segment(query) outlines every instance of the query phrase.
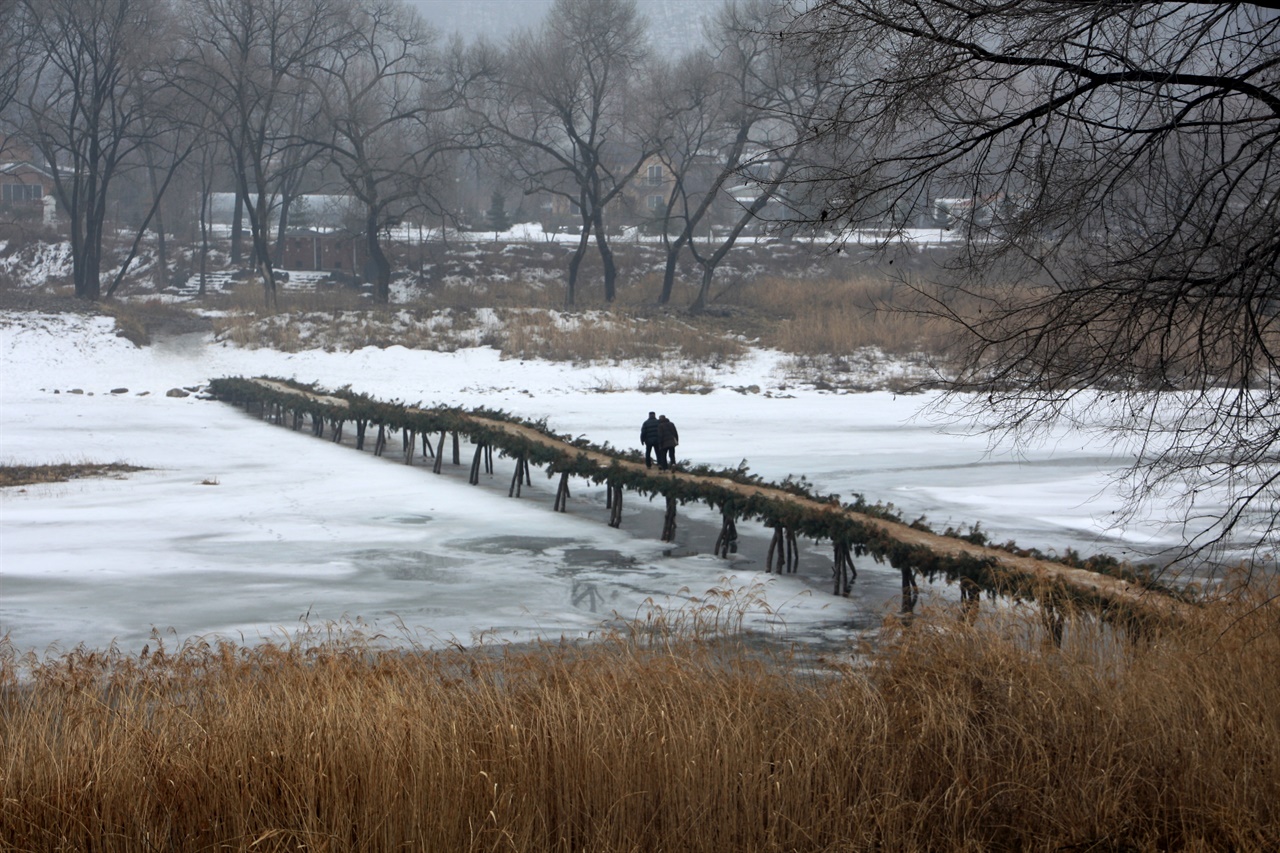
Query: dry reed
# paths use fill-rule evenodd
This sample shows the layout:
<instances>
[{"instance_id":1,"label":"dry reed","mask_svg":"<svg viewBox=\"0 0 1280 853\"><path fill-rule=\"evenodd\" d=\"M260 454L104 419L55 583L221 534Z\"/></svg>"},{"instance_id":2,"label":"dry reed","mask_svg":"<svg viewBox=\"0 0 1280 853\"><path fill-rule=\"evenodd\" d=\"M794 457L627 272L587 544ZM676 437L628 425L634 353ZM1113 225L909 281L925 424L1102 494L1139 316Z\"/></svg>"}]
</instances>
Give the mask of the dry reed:
<instances>
[{"instance_id":1,"label":"dry reed","mask_svg":"<svg viewBox=\"0 0 1280 853\"><path fill-rule=\"evenodd\" d=\"M0 463L0 488L65 482L70 480L94 477L110 477L145 470L144 468L123 463L97 463L85 462L72 462L25 465L7 463Z\"/></svg>"},{"instance_id":2,"label":"dry reed","mask_svg":"<svg viewBox=\"0 0 1280 853\"><path fill-rule=\"evenodd\" d=\"M0 742L0 848L15 850L617 850L1266 850L1280 845L1280 639L1274 607L1250 593L1206 607L1198 620L1160 635L1132 637L1087 616L1070 619L1063 648L1055 648L1027 607L1007 608L970 624L943 610L887 633L862 666L819 669L753 654L734 642L643 632L592 644L441 652L377 650L357 634L251 647L196 643L140 658L81 650L39 663L5 660Z\"/></svg>"},{"instance_id":3,"label":"dry reed","mask_svg":"<svg viewBox=\"0 0 1280 853\"><path fill-rule=\"evenodd\" d=\"M762 332L762 342L783 351L804 356L829 355L840 357L868 347L899 356L924 352L940 355L948 350L955 331L954 326L926 313L933 307L913 288L884 277L813 280L761 277L746 284L734 298L741 304L777 320ZM962 314L967 306L950 306Z\"/></svg>"}]
</instances>

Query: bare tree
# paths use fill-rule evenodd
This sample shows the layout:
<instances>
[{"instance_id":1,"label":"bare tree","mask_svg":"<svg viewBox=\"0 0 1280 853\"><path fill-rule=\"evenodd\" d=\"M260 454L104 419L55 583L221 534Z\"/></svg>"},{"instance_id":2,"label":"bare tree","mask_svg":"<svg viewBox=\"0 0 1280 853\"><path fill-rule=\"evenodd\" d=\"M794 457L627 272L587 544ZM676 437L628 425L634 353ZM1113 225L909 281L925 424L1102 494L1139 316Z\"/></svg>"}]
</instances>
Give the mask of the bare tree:
<instances>
[{"instance_id":1,"label":"bare tree","mask_svg":"<svg viewBox=\"0 0 1280 853\"><path fill-rule=\"evenodd\" d=\"M804 157L813 138L812 127L816 116L824 109L829 80L826 68L795 42L785 42L778 38L785 19L785 6L773 0L748 0L726 3L716 21L711 43L718 46L718 59L728 96L721 130L726 143L719 150L718 167L701 200L691 206L687 184L683 185L681 203L689 234L714 200L730 208L728 229L717 239L711 236L702 246L690 238L688 248L702 271L699 290L689 310L702 311L708 304L715 272L749 225L760 224L770 204L775 203L806 161Z\"/></svg>"},{"instance_id":2,"label":"bare tree","mask_svg":"<svg viewBox=\"0 0 1280 853\"><path fill-rule=\"evenodd\" d=\"M351 37L317 81L326 135L320 144L363 209L365 246L375 271L374 294L378 302L390 301L391 264L381 244L382 232L414 208L430 207L434 213L443 213L437 195L453 165L452 154L478 144L453 121L469 74L460 44L442 53L434 49L434 38L417 16L394 0L380 0L371 4L351 5Z\"/></svg>"},{"instance_id":3,"label":"bare tree","mask_svg":"<svg viewBox=\"0 0 1280 853\"><path fill-rule=\"evenodd\" d=\"M224 140L240 204L249 222L255 267L263 283L267 304L275 305L276 283L270 248L271 195L295 175L303 158L297 149L308 146L303 131L319 106L314 79L336 54L339 45L351 37L341 5L335 0L187 0L186 13L187 48L180 79L192 99L209 107L216 120L216 133Z\"/></svg>"},{"instance_id":4,"label":"bare tree","mask_svg":"<svg viewBox=\"0 0 1280 853\"><path fill-rule=\"evenodd\" d=\"M678 260L704 220L710 221L717 210L736 207L733 196L725 191L734 184L746 157L770 148L763 128L773 126L778 105L770 77L768 52L777 49L777 40L768 30L778 28L783 4L774 0L727 1L707 29L708 50L693 53L655 75L653 100L669 104L667 113L654 119L658 139L657 148L669 189L665 206L659 212L667 257L659 303L666 304L671 297Z\"/></svg>"},{"instance_id":5,"label":"bare tree","mask_svg":"<svg viewBox=\"0 0 1280 853\"><path fill-rule=\"evenodd\" d=\"M17 0L0 0L0 21L6 22L0 29L0 132L5 126L4 119L18 92L19 84L32 44L28 34L31 19L25 6ZM0 154L2 156L7 136L0 134Z\"/></svg>"},{"instance_id":6,"label":"bare tree","mask_svg":"<svg viewBox=\"0 0 1280 853\"><path fill-rule=\"evenodd\" d=\"M58 203L68 219L76 297L92 300L100 298L105 229L113 184L135 164L141 148L157 143L165 125L153 108L164 82L160 73L168 31L165 5L155 0L21 0L33 51L15 95L20 133L47 162ZM139 236L107 293L115 290L136 254ZM154 203L140 230L144 232L156 208Z\"/></svg>"},{"instance_id":7,"label":"bare tree","mask_svg":"<svg viewBox=\"0 0 1280 853\"><path fill-rule=\"evenodd\" d=\"M1016 435L1066 421L1104 427L1134 447L1137 461L1129 471L1135 507L1152 494L1175 495L1184 502L1190 552L1230 543L1274 549L1280 530L1280 364L1280 38L1280 4L1126 2L819 0L792 27L789 36L820 55L842 86L816 130L830 157L824 172L807 175L815 203L814 224L844 228L911 224L937 197L957 198L969 250L950 287L929 290L936 313L953 321L961 334L955 386L984 417ZM874 75L851 74L854 62L876 68Z\"/></svg>"},{"instance_id":8,"label":"bare tree","mask_svg":"<svg viewBox=\"0 0 1280 853\"><path fill-rule=\"evenodd\" d=\"M542 191L561 196L578 209L582 234L569 264L565 304L574 304L577 274L593 232L604 269L604 295L607 302L615 299L617 270L608 238L605 213L652 152L627 125L629 83L641 72L646 55L643 23L632 0L556 0L540 30L514 39L506 53L499 81L471 104L495 138L502 143L501 152L528 192Z\"/></svg>"}]
</instances>

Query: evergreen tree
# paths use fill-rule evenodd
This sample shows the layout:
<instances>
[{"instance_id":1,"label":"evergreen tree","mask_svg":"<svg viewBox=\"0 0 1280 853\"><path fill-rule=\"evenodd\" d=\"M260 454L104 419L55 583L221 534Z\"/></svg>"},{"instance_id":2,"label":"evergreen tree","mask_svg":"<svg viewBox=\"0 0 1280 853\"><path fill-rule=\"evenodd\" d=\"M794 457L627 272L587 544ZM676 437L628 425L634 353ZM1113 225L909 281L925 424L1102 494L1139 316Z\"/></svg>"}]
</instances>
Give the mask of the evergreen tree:
<instances>
[{"instance_id":1,"label":"evergreen tree","mask_svg":"<svg viewBox=\"0 0 1280 853\"><path fill-rule=\"evenodd\" d=\"M505 208L505 198L501 191L495 189L491 197L491 203L486 215L490 229L496 232L508 231L512 224Z\"/></svg>"}]
</instances>

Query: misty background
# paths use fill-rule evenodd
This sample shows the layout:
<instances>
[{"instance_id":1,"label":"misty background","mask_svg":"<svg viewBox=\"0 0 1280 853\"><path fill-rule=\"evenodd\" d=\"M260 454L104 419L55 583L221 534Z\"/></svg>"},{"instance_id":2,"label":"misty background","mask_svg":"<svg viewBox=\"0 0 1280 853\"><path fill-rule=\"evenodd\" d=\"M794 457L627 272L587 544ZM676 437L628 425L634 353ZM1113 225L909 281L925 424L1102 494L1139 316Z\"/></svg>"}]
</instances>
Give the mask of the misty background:
<instances>
[{"instance_id":1,"label":"misty background","mask_svg":"<svg viewBox=\"0 0 1280 853\"><path fill-rule=\"evenodd\" d=\"M444 35L456 33L468 41L483 36L501 40L522 29L537 26L552 4L552 0L406 0L406 5L415 8L427 23ZM703 44L703 23L723 4L721 0L638 0L636 7L649 24L649 40L653 49L664 54L680 54Z\"/></svg>"}]
</instances>

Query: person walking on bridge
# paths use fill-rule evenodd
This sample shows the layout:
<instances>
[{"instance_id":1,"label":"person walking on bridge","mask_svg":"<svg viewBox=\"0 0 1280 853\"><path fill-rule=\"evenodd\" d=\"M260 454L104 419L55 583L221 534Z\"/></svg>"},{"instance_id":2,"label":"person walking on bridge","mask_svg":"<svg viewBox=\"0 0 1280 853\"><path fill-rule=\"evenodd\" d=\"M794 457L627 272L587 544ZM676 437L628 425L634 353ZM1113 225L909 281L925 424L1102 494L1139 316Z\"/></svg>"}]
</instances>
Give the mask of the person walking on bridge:
<instances>
[{"instance_id":1,"label":"person walking on bridge","mask_svg":"<svg viewBox=\"0 0 1280 853\"><path fill-rule=\"evenodd\" d=\"M679 435L675 424L667 418L665 414L658 417L658 431L659 441L658 458L660 470L666 470L675 465L675 450L679 442Z\"/></svg>"},{"instance_id":2,"label":"person walking on bridge","mask_svg":"<svg viewBox=\"0 0 1280 853\"><path fill-rule=\"evenodd\" d=\"M647 419L643 422L640 434L640 440L645 449L645 462L646 468L652 468L651 454L656 450L661 464L661 452L659 448L659 421L652 410Z\"/></svg>"}]
</instances>

